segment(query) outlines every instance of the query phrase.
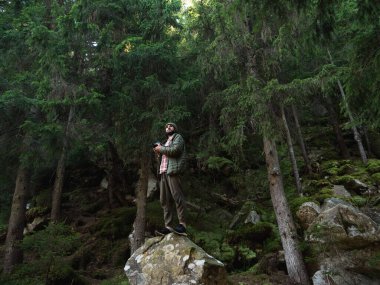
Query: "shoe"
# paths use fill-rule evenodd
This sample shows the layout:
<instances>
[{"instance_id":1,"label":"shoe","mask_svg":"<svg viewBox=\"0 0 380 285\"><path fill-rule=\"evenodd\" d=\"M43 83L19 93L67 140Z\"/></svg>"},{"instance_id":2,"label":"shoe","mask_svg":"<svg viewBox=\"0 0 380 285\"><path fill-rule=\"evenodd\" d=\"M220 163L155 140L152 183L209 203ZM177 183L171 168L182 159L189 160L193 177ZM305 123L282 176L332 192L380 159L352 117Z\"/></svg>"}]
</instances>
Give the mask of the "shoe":
<instances>
[{"instance_id":1,"label":"shoe","mask_svg":"<svg viewBox=\"0 0 380 285\"><path fill-rule=\"evenodd\" d=\"M157 230L156 229L155 234L160 236L164 236L172 232L169 228L165 227L159 230Z\"/></svg>"},{"instance_id":2,"label":"shoe","mask_svg":"<svg viewBox=\"0 0 380 285\"><path fill-rule=\"evenodd\" d=\"M182 224L177 225L179 226L174 227L173 232L177 234L187 236L186 231L185 225L184 227Z\"/></svg>"}]
</instances>

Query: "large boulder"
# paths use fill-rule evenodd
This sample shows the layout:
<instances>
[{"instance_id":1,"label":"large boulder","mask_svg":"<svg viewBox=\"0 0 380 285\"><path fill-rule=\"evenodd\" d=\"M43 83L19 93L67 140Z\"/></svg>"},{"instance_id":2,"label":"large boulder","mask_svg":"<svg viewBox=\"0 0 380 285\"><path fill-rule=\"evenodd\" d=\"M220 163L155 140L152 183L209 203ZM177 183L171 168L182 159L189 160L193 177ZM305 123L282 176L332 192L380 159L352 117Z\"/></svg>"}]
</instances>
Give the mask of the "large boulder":
<instances>
[{"instance_id":1,"label":"large boulder","mask_svg":"<svg viewBox=\"0 0 380 285\"><path fill-rule=\"evenodd\" d=\"M149 239L129 258L124 268L126 274L131 285L212 285L227 285L227 274L223 263L212 257L186 237L174 234L170 234L163 237L157 237Z\"/></svg>"},{"instance_id":2,"label":"large boulder","mask_svg":"<svg viewBox=\"0 0 380 285\"><path fill-rule=\"evenodd\" d=\"M355 272L351 272L346 270L337 270L333 268L324 268L326 269L319 270L312 276L313 285L329 285L333 284L338 285L378 285L379 280L376 280L372 278L369 278L361 274Z\"/></svg>"},{"instance_id":3,"label":"large boulder","mask_svg":"<svg viewBox=\"0 0 380 285\"><path fill-rule=\"evenodd\" d=\"M322 212L309 227L307 231L307 239L310 241L332 244L338 247L345 248L358 248L372 244L380 241L380 231L379 227L371 218L352 206L342 204L338 204L333 207Z\"/></svg>"}]
</instances>

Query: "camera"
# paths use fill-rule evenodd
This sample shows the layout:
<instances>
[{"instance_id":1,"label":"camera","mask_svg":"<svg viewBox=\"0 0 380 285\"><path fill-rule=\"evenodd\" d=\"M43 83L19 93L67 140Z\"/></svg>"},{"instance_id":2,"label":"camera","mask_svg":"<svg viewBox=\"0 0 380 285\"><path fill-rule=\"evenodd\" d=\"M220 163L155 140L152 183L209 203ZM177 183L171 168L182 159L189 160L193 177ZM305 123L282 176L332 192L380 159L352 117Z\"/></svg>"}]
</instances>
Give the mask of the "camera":
<instances>
[{"instance_id":1,"label":"camera","mask_svg":"<svg viewBox=\"0 0 380 285\"><path fill-rule=\"evenodd\" d=\"M154 148L158 146L159 145L161 145L161 142L157 141L153 143L152 144L152 148Z\"/></svg>"}]
</instances>

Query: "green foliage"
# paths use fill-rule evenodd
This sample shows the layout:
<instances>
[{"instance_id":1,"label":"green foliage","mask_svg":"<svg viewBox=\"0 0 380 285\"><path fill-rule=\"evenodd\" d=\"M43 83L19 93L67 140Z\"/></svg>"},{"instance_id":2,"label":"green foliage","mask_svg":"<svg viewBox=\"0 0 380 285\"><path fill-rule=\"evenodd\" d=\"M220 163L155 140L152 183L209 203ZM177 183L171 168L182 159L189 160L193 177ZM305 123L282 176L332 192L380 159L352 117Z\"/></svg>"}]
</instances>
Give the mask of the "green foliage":
<instances>
[{"instance_id":1,"label":"green foliage","mask_svg":"<svg viewBox=\"0 0 380 285\"><path fill-rule=\"evenodd\" d=\"M380 171L379 173L375 173L371 175L371 179L378 185L380 185Z\"/></svg>"},{"instance_id":2,"label":"green foliage","mask_svg":"<svg viewBox=\"0 0 380 285\"><path fill-rule=\"evenodd\" d=\"M234 163L230 160L224 157L220 157L212 156L211 157L210 156L206 162L208 167L209 168L215 170L221 170L225 167L234 167Z\"/></svg>"},{"instance_id":3,"label":"green foliage","mask_svg":"<svg viewBox=\"0 0 380 285\"><path fill-rule=\"evenodd\" d=\"M22 242L22 247L25 251L25 252L34 256L34 258L26 264L20 265L12 276L12 279L17 280L16 284L44 284L44 280L65 280L68 278L74 279L74 274L73 270L65 258L76 250L80 245L79 235L71 230L71 228L63 224L57 224L51 223L43 230L27 236L26 235Z\"/></svg>"},{"instance_id":4,"label":"green foliage","mask_svg":"<svg viewBox=\"0 0 380 285\"><path fill-rule=\"evenodd\" d=\"M368 205L368 199L367 199L364 197L355 195L350 198L350 202L357 207L362 207L366 205L367 203Z\"/></svg>"},{"instance_id":5,"label":"green foliage","mask_svg":"<svg viewBox=\"0 0 380 285\"><path fill-rule=\"evenodd\" d=\"M368 163L366 167L369 173L372 174L380 172L380 160L376 159L370 159L369 158Z\"/></svg>"},{"instance_id":6,"label":"green foliage","mask_svg":"<svg viewBox=\"0 0 380 285\"><path fill-rule=\"evenodd\" d=\"M129 285L130 283L128 281L127 277L123 274L121 275L119 275L107 280L102 281L100 284L101 285Z\"/></svg>"},{"instance_id":7,"label":"green foliage","mask_svg":"<svg viewBox=\"0 0 380 285\"><path fill-rule=\"evenodd\" d=\"M97 223L93 225L90 231L100 237L107 238L113 240L125 237L132 231L132 227L135 217L136 209L134 208L122 207L124 208L120 208L114 209L109 213L101 218Z\"/></svg>"},{"instance_id":8,"label":"green foliage","mask_svg":"<svg viewBox=\"0 0 380 285\"><path fill-rule=\"evenodd\" d=\"M229 243L238 245L239 244L243 244L252 246L254 243L261 242L272 236L273 232L273 224L266 222L259 222L256 224L245 224L241 226L234 231L228 232L226 237Z\"/></svg>"}]
</instances>

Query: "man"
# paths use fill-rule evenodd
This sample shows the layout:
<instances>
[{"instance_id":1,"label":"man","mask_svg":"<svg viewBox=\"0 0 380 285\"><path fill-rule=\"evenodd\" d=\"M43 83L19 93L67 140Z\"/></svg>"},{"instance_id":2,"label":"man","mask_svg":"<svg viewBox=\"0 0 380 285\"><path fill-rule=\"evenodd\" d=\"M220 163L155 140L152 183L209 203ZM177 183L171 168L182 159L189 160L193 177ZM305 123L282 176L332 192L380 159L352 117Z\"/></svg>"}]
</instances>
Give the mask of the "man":
<instances>
[{"instance_id":1,"label":"man","mask_svg":"<svg viewBox=\"0 0 380 285\"><path fill-rule=\"evenodd\" d=\"M164 145L159 144L154 148L154 152L161 155L160 174L160 200L162 208L163 207L165 227L162 229L155 232L160 235L165 235L171 232L183 235L186 235L186 225L184 213L185 211L185 200L180 180L180 174L184 171L186 158L185 145L184 141L181 135L177 133L177 127L175 123L170 122L165 125L165 129L167 140ZM176 227L172 227L174 207L175 206L179 223Z\"/></svg>"}]
</instances>

